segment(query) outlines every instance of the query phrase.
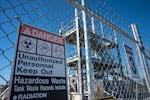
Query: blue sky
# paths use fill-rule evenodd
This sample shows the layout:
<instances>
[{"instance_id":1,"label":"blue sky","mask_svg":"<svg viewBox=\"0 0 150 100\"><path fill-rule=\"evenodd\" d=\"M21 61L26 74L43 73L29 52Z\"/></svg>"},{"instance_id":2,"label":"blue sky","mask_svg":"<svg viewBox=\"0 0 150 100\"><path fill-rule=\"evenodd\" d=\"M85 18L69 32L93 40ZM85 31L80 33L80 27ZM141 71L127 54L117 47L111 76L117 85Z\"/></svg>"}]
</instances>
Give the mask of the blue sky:
<instances>
[{"instance_id":1,"label":"blue sky","mask_svg":"<svg viewBox=\"0 0 150 100\"><path fill-rule=\"evenodd\" d=\"M25 4L23 3L29 0L0 0L0 7L4 9L9 8L11 5L6 1L12 2L12 6L14 4L14 9L10 9L5 10L5 14L1 9L0 12L1 19L0 17L0 23L5 22L7 22L0 25L0 27L5 30L9 33L13 31L17 31L10 25L10 23L7 23L8 19L6 16L7 14L9 18L12 18L11 22L16 27L18 27L18 22L15 17L16 16L20 16L21 20L25 23L31 24L32 25L49 31L58 33L58 31L60 27L60 23L63 22L68 22L74 13L74 9L72 5L68 3L64 0L38 0L38 3L34 2L31 1L31 4L25 3ZM132 23L136 23L139 27L142 39L145 45L149 47L150 49L150 0L84 0L87 1L91 6L92 9L98 2L102 3L106 2L106 8L110 7L111 8L111 12L115 12L120 15L120 17L125 19L129 26ZM11 69L12 68L8 67L2 71L0 71L0 74L4 76L5 78L9 80L10 73ZM6 40L5 40L0 39L0 48L4 49L10 47L11 43ZM14 50L10 49L9 52L6 52L10 59L13 60ZM9 35L9 38L15 43L16 32L12 32L14 33ZM0 64L1 66L7 65L6 63L2 56L0 56L0 60L4 62L5 62L5 63ZM45 7L40 5L44 5L47 3L44 4L43 1L49 2L48 6ZM0 37L2 37L4 33L3 33L0 28L1 34L0 32ZM22 6L17 5L22 3L24 8L23 10ZM8 44L7 45L3 45L4 41ZM0 79L0 84L2 80L3 81L4 80ZM31 12L27 14L26 12ZM40 9L37 8L40 6ZM15 8L16 13L14 12ZM98 8L100 8L99 5ZM33 10L37 9L36 10L36 11ZM39 16L36 15L38 14Z\"/></svg>"},{"instance_id":2,"label":"blue sky","mask_svg":"<svg viewBox=\"0 0 150 100\"><path fill-rule=\"evenodd\" d=\"M121 16L129 23L136 23L138 25L141 36L144 43L146 45L150 48L150 0L104 0L106 3L106 5L110 6L114 11L120 14L120 16Z\"/></svg>"}]
</instances>

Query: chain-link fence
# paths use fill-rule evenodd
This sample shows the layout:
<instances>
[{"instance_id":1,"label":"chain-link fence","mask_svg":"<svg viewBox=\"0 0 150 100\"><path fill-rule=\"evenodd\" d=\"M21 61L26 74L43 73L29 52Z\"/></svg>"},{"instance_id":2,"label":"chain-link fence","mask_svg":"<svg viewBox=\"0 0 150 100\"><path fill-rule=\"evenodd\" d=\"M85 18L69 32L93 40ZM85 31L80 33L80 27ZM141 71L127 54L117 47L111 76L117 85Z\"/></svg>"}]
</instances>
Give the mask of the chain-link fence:
<instances>
[{"instance_id":1,"label":"chain-link fence","mask_svg":"<svg viewBox=\"0 0 150 100\"><path fill-rule=\"evenodd\" d=\"M150 48L146 46L144 46L145 48L146 59L147 61L148 71L150 74Z\"/></svg>"},{"instance_id":2,"label":"chain-link fence","mask_svg":"<svg viewBox=\"0 0 150 100\"><path fill-rule=\"evenodd\" d=\"M1 15L0 22L0 62L1 60L0 67L0 74L9 81L11 70L15 49L16 38L19 26L19 23L24 23L32 25L52 32L58 34L60 28L61 22L65 22L69 20L70 17L71 19L73 12L73 8L70 4L69 6L66 1L60 1L54 0L56 1L48 0L39 0L41 1L27 0L22 1L20 0L1 0L0 3L0 17ZM0 80L0 84L5 84L5 82L1 77Z\"/></svg>"},{"instance_id":3,"label":"chain-link fence","mask_svg":"<svg viewBox=\"0 0 150 100\"><path fill-rule=\"evenodd\" d=\"M58 34L60 28L62 33L66 39L66 50L67 66L69 70L69 86L68 84L69 92L67 93L74 95L74 94L81 95L85 98L88 93L87 78L87 71L85 58L86 54L84 30L84 24L82 20L82 12L78 9L79 12L74 17L74 7L66 1L62 0L1 0L0 3L0 58L0 85L4 85L9 83L10 76L13 63L14 54L15 50L15 46L18 29L20 23L24 23ZM108 25L98 19L94 17L89 14L88 13L86 17L87 21L87 28L88 40L90 41L89 46L90 62L94 69L90 69L94 77L93 82L94 86L92 88L94 89L96 86L95 95L96 97L100 97L109 95L113 96L117 98L123 98L127 100L130 100L138 98L138 100L143 100L149 96L144 77L142 70L141 63L136 48L136 43L126 37ZM122 21L121 17L113 13L112 13L111 9L105 9L107 8L103 2L97 1L93 1L99 4L94 7L89 9L103 16L102 17L116 25L127 33L133 37L132 31L127 27L125 27L129 25L123 21ZM134 64L137 69L134 75L131 69L128 60L128 54L126 50L126 47L132 51L132 55L134 59ZM92 7L90 0L86 2L87 7ZM133 75L138 76L134 81ZM76 31L79 31L79 36L76 35ZM80 37L78 42L77 39L78 37ZM101 5L100 9L97 8ZM76 59L80 56L80 59ZM149 61L148 59L148 64L150 64ZM77 15L79 17L76 19Z\"/></svg>"},{"instance_id":4,"label":"chain-link fence","mask_svg":"<svg viewBox=\"0 0 150 100\"><path fill-rule=\"evenodd\" d=\"M76 13L74 21L72 20L68 23L66 23L62 29L62 31L66 39L67 50L67 64L69 69L70 83L71 83L70 87L71 96L77 95L77 98L88 98L92 97L91 91L93 91L94 98L101 98L109 95L113 96L118 99L129 100L136 100L134 99L143 100L149 98L148 88L146 82L145 76L143 70L142 64L137 48L137 42L134 38L132 29L128 27L130 25L121 21L119 16L113 15L111 11L109 12L106 8L102 2L99 2L101 6L99 9L91 6L91 1L87 1L86 8L82 6L80 1L76 0L77 2L71 0L67 0L71 3L78 8L79 13ZM82 10L84 9L86 16L84 16ZM87 39L86 37L87 34Z\"/></svg>"},{"instance_id":5,"label":"chain-link fence","mask_svg":"<svg viewBox=\"0 0 150 100\"><path fill-rule=\"evenodd\" d=\"M4 95L7 87L8 87L11 73L11 71L13 64L13 60L15 52L16 40L20 23L23 23L31 25L48 31L52 33L58 34L62 22L66 22L73 16L74 10L73 6L70 5L64 0L24 0L0 0L0 96L4 96L3 95L3 91L4 91Z\"/></svg>"}]
</instances>

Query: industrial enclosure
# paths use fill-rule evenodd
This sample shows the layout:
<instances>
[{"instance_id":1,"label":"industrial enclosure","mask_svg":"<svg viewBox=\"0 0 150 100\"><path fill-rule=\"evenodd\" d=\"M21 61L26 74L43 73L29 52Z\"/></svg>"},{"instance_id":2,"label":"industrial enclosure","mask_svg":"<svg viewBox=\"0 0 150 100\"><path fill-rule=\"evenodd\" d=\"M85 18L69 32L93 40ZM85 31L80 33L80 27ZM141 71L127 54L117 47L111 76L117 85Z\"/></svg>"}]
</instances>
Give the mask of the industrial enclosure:
<instances>
[{"instance_id":1,"label":"industrial enclosure","mask_svg":"<svg viewBox=\"0 0 150 100\"><path fill-rule=\"evenodd\" d=\"M2 18L0 21L0 30L2 34L0 36L0 57L1 61L0 68L0 78L6 83L1 86L0 98L4 97L7 94L9 86L9 80L5 79L6 75L3 73L10 72L13 65L13 54L15 50L15 39L19 25L25 23L47 30L54 33L57 33L64 38L65 42L65 51L67 75L68 100L109 100L109 96L111 100L148 100L150 97L150 55L149 53L150 49L144 45L140 37L140 33L137 25L133 23L128 28L126 24L122 23L116 15L111 16L106 14L109 13L104 6L102 2L98 3L102 8L97 12L93 9L90 6L91 1L81 0L73 0L61 1L52 1L48 0L30 1L27 0L23 1L15 1L15 3L9 0L4 1L7 5L1 7L0 11ZM114 20L119 20L119 25L117 21ZM59 5L62 8L58 8ZM60 9L66 9L63 11Z\"/></svg>"}]
</instances>

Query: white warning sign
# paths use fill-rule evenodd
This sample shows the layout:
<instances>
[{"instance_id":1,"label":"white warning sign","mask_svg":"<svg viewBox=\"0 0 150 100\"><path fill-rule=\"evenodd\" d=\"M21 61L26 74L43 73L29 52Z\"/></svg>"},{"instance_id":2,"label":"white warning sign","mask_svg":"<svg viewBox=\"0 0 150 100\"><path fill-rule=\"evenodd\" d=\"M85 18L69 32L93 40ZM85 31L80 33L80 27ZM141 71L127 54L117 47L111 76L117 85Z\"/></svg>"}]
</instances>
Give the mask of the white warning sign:
<instances>
[{"instance_id":1,"label":"white warning sign","mask_svg":"<svg viewBox=\"0 0 150 100\"><path fill-rule=\"evenodd\" d=\"M125 49L128 61L129 66L131 71L131 74L133 78L138 78L139 77L137 67L136 69L136 65L135 62L132 48L128 46L125 44L124 45Z\"/></svg>"},{"instance_id":2,"label":"white warning sign","mask_svg":"<svg viewBox=\"0 0 150 100\"><path fill-rule=\"evenodd\" d=\"M65 65L64 48L64 39L60 36L50 33L34 27L28 25L22 24L21 24L19 33L18 38L17 48L14 62L14 66L12 71L11 88L10 95L9 99L12 100L67 100L67 88L66 69Z\"/></svg>"}]
</instances>

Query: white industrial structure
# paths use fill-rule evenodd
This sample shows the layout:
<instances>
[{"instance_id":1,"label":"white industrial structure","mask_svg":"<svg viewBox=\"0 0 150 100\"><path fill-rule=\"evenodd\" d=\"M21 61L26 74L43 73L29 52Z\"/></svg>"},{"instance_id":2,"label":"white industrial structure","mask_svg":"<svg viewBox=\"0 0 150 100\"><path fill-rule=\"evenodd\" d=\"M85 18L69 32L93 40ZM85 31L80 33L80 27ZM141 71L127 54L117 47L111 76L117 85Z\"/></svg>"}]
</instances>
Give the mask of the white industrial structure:
<instances>
[{"instance_id":1,"label":"white industrial structure","mask_svg":"<svg viewBox=\"0 0 150 100\"><path fill-rule=\"evenodd\" d=\"M141 100L147 97L148 97L149 93L148 92L150 88L150 82L148 78L149 77L149 73L148 73L146 68L148 68L146 60L144 58L144 51L140 51L142 46L138 31L135 25L131 25L131 27L135 36L135 39L129 35L124 31L118 27L114 25L100 16L91 11L86 8L85 7L85 2L86 1L82 0L82 5L77 2L73 0L67 0L71 3L76 7L82 11L78 13L77 9L75 9L75 19L68 24L61 27L61 33L64 37L66 42L66 64L68 68L68 81L69 99L74 100L76 97L76 100L89 100L98 99L109 96L113 96L115 98L119 98L130 99L134 100L137 99ZM118 42L116 34L117 32L121 34L128 39L136 44L137 44L138 52L140 56L141 65L143 66L143 69L145 77L146 85L141 81L139 79L135 79L131 77L128 77L128 73L124 74L124 68L126 68L126 65L123 65L121 59L121 55L119 54L123 51L120 51ZM105 24L110 27L113 31L114 39L112 40L108 38L105 38L103 28L103 24ZM101 34L96 33L95 29L96 25L95 26L94 20L95 18L99 20L100 24ZM89 19L87 18L88 14L90 16ZM115 51L115 55L114 56L113 51ZM116 56L116 58L113 57Z\"/></svg>"},{"instance_id":2,"label":"white industrial structure","mask_svg":"<svg viewBox=\"0 0 150 100\"><path fill-rule=\"evenodd\" d=\"M64 16L64 21L61 26L60 33L65 39L66 55L66 64L68 84L68 100L150 100L150 61L150 54L146 54L144 46L143 46L137 26L135 24L131 24L130 29L131 33L129 33L124 29L124 26L113 23L111 18L109 19L105 18L108 16L103 16L103 11L100 16L100 14L88 9L86 5L87 1L90 3L94 1L86 0L66 0L75 7L75 10L73 18L71 15L74 9L74 7L67 9L68 5L61 0L55 2L52 0L28 0L18 1L14 2L10 0L5 0L6 5L2 6L3 2L1 5L1 11L2 19L0 23L0 29L1 33L0 40L1 45L0 50L0 59L8 63L0 65L0 71L6 69L4 68L12 67L13 55L9 56L7 55L12 54L12 49L14 50L15 44L14 37L17 33L17 28L19 23L27 23L44 29L50 31L53 29L54 33L57 33L60 24ZM9 86L9 82L5 79L3 75L0 75L0 79L6 81L6 85L0 85L0 100L8 97ZM116 17L112 20L120 20L114 15L110 17ZM104 12L109 13L105 9L101 8ZM58 10L64 12L59 14ZM6 41L7 45L3 44ZM65 8L65 11L61 9ZM69 22L70 17L72 18ZM95 9L98 11L100 9ZM59 20L59 23L56 22ZM102 7L98 5L98 7ZM99 0L96 1L99 2Z\"/></svg>"}]
</instances>

